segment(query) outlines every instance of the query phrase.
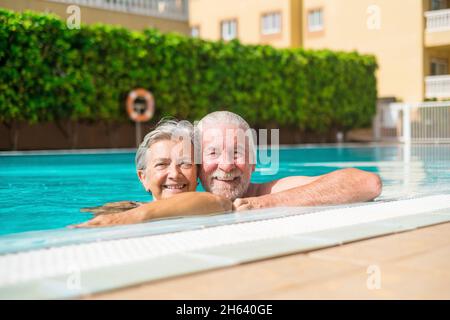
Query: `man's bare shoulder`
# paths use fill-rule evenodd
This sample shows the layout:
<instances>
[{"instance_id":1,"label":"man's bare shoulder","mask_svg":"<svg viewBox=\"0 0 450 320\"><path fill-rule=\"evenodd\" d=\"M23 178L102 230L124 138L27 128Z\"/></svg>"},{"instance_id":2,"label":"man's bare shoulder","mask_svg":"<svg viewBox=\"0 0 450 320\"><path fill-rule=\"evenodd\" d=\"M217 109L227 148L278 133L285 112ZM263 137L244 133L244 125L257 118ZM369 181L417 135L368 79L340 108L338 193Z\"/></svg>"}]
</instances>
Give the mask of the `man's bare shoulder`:
<instances>
[{"instance_id":1,"label":"man's bare shoulder","mask_svg":"<svg viewBox=\"0 0 450 320\"><path fill-rule=\"evenodd\" d=\"M297 187L308 184L316 180L322 176L312 176L314 177L306 176L291 176L286 178L277 179L263 183L251 183L246 194L246 197L255 197L280 192Z\"/></svg>"}]
</instances>

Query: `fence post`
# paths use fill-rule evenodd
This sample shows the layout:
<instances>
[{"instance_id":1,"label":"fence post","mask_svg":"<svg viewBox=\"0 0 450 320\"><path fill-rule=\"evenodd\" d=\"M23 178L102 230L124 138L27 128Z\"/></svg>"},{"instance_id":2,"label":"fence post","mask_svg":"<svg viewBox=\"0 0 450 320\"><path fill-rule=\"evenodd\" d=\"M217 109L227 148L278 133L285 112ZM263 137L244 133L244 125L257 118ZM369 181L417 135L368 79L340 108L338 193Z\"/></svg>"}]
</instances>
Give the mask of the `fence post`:
<instances>
[{"instance_id":1,"label":"fence post","mask_svg":"<svg viewBox=\"0 0 450 320\"><path fill-rule=\"evenodd\" d=\"M381 105L382 104L378 103L376 105L376 114L374 118L373 119L372 125L373 131L373 140L376 141L380 141L381 137L381 119L383 110Z\"/></svg>"},{"instance_id":2,"label":"fence post","mask_svg":"<svg viewBox=\"0 0 450 320\"><path fill-rule=\"evenodd\" d=\"M411 105L405 103L404 105L403 103L403 140L404 144L403 149L403 158L405 163L409 163L411 159L411 121L410 117L411 109Z\"/></svg>"},{"instance_id":3,"label":"fence post","mask_svg":"<svg viewBox=\"0 0 450 320\"><path fill-rule=\"evenodd\" d=\"M408 104L403 104L402 108L403 110L403 125L402 123L403 129L403 142L406 143L411 143L411 122L410 118L411 106Z\"/></svg>"}]
</instances>

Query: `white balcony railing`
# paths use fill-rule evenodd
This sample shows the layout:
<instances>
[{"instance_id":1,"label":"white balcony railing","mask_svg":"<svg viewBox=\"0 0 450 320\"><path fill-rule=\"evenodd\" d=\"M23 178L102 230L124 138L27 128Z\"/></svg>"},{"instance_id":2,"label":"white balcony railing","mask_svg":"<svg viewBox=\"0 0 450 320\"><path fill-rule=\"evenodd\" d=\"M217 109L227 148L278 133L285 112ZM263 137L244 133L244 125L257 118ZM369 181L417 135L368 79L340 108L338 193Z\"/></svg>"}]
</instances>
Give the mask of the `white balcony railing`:
<instances>
[{"instance_id":1,"label":"white balcony railing","mask_svg":"<svg viewBox=\"0 0 450 320\"><path fill-rule=\"evenodd\" d=\"M137 14L183 21L188 21L188 0L50 0L50 1L77 5L98 8L114 11Z\"/></svg>"},{"instance_id":2,"label":"white balcony railing","mask_svg":"<svg viewBox=\"0 0 450 320\"><path fill-rule=\"evenodd\" d=\"M425 12L426 22L426 31L429 32L436 32L441 31L450 30L450 9L446 9L442 10L436 10Z\"/></svg>"},{"instance_id":3,"label":"white balcony railing","mask_svg":"<svg viewBox=\"0 0 450 320\"><path fill-rule=\"evenodd\" d=\"M440 75L436 76L428 76L425 78L426 88L426 97L429 98L450 98L450 75Z\"/></svg>"}]
</instances>

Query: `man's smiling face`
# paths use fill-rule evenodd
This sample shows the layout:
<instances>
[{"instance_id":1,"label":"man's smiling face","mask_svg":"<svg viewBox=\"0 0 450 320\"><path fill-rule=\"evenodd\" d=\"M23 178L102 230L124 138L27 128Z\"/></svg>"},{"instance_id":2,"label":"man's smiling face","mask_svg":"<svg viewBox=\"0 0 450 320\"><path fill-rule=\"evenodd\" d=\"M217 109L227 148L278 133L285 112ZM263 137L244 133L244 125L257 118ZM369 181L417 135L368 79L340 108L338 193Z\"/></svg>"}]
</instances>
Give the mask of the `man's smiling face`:
<instances>
[{"instance_id":1,"label":"man's smiling face","mask_svg":"<svg viewBox=\"0 0 450 320\"><path fill-rule=\"evenodd\" d=\"M252 172L254 171L255 165L250 163L249 158L250 151L248 142L245 138L245 132L237 126L230 124L221 124L213 126L209 124L202 128L202 163L199 176L205 190L224 197L228 199L233 200L244 196L249 186Z\"/></svg>"}]
</instances>

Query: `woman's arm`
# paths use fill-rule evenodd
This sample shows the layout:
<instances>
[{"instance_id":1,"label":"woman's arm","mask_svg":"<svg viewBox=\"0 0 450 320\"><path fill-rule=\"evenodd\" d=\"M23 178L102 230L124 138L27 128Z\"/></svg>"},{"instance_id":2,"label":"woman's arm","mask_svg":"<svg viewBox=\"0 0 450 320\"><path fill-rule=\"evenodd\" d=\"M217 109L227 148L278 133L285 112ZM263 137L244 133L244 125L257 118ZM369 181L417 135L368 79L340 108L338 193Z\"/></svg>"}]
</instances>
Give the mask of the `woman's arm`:
<instances>
[{"instance_id":1,"label":"woman's arm","mask_svg":"<svg viewBox=\"0 0 450 320\"><path fill-rule=\"evenodd\" d=\"M170 198L147 203L133 209L118 213L100 215L84 223L71 226L72 228L97 227L124 224L129 224L138 223L154 219L191 215L199 215L228 212L232 210L232 202L222 197L206 192L185 192Z\"/></svg>"},{"instance_id":2,"label":"woman's arm","mask_svg":"<svg viewBox=\"0 0 450 320\"><path fill-rule=\"evenodd\" d=\"M100 215L116 213L122 212L133 209L143 204L145 204L145 202L128 201L115 201L117 202L112 202L104 204L100 206L83 208L80 209L81 212L90 212L97 216Z\"/></svg>"}]
</instances>

